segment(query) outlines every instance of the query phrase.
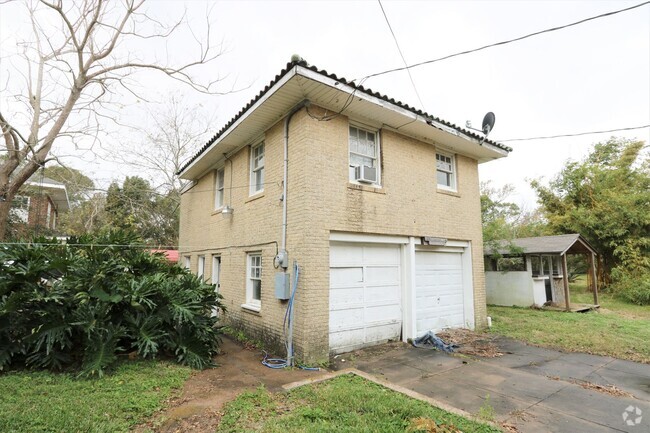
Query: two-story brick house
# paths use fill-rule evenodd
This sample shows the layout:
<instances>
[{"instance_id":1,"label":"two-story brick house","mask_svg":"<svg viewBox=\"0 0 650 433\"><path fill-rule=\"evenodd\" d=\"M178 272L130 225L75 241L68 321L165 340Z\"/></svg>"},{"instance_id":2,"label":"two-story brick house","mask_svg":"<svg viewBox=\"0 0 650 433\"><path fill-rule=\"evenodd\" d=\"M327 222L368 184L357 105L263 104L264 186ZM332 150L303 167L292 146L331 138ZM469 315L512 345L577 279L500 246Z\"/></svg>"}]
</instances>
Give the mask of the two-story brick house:
<instances>
[{"instance_id":1,"label":"two-story brick house","mask_svg":"<svg viewBox=\"0 0 650 433\"><path fill-rule=\"evenodd\" d=\"M285 272L276 256L286 250L288 271L296 260L301 270L296 294L294 340L298 356L310 360L324 359L327 355L385 341L412 338L425 332L450 327L483 327L486 319L478 164L506 156L511 149L444 121L297 60L290 63L277 77L229 122L179 171L182 178L189 181L181 198L180 260L194 271L218 284L228 309L225 320L267 343L282 343L287 301L276 298L276 274Z\"/></svg>"},{"instance_id":2,"label":"two-story brick house","mask_svg":"<svg viewBox=\"0 0 650 433\"><path fill-rule=\"evenodd\" d=\"M61 212L67 212L70 207L66 186L62 183L46 177L32 176L24 185L18 195L15 196L12 204L11 213L17 226L15 230L18 237L25 236L32 236L37 233L44 234L50 234L56 231L58 219Z\"/></svg>"}]
</instances>

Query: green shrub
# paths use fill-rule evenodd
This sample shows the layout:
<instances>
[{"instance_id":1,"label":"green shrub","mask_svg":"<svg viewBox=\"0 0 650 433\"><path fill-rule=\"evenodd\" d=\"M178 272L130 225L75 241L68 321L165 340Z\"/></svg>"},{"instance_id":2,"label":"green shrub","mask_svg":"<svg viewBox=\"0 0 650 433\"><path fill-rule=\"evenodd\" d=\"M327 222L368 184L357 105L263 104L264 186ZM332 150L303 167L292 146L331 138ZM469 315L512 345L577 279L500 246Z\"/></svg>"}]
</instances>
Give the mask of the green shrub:
<instances>
[{"instance_id":1,"label":"green shrub","mask_svg":"<svg viewBox=\"0 0 650 433\"><path fill-rule=\"evenodd\" d=\"M612 269L611 275L612 281L611 288L614 294L618 297L639 305L650 305L650 237L637 237L632 239L628 239L615 249L614 253L619 261L618 265Z\"/></svg>"},{"instance_id":2,"label":"green shrub","mask_svg":"<svg viewBox=\"0 0 650 433\"><path fill-rule=\"evenodd\" d=\"M69 367L80 367L82 376L101 376L116 360L118 355L130 353L145 359L171 355L180 363L196 368L204 368L210 364L220 342L214 312L225 309L214 287L179 266L169 264L162 254L153 254L137 245L137 237L126 232L112 232L104 234L70 239L65 246L52 239L39 238L30 243L7 245L0 248L0 371L11 365L23 365L56 370Z\"/></svg>"},{"instance_id":3,"label":"green shrub","mask_svg":"<svg viewBox=\"0 0 650 433\"><path fill-rule=\"evenodd\" d=\"M631 272L621 271L615 268L612 272L612 276L613 282L610 288L616 296L634 304L641 305L650 305L650 269L644 273L638 272Z\"/></svg>"}]
</instances>

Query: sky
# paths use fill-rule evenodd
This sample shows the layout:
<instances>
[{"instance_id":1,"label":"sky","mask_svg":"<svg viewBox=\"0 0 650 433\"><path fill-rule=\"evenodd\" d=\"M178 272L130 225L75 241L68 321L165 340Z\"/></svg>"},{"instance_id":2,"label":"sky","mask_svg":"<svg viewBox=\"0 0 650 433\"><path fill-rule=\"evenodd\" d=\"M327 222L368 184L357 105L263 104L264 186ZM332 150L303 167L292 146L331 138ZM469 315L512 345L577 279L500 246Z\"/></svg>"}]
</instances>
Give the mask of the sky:
<instances>
[{"instance_id":1,"label":"sky","mask_svg":"<svg viewBox=\"0 0 650 433\"><path fill-rule=\"evenodd\" d=\"M363 85L463 127L468 120L479 129L485 112L494 111L497 120L490 137L496 141L650 125L650 4L633 10L506 45L411 69L419 100L405 70L369 79ZM172 21L184 13L199 40L205 40L206 15L210 23L213 43L223 43L224 53L210 65L197 72L196 77L205 80L223 76L221 90L237 89L236 93L206 96L157 75L145 74L133 77L141 93L150 101L161 101L170 93L178 94L212 120L211 130L205 138L214 134L271 80L296 53L312 64L350 80L404 65L378 1L148 1L149 12L158 19ZM383 7L407 63L412 64L557 26L640 3L640 1L382 1ZM480 178L498 187L510 183L517 189L511 200L528 210L535 207L535 196L528 185L529 179L551 179L569 159L578 160L584 158L595 143L613 135L650 142L650 128L640 130L554 139L503 142L514 149L509 157L480 165ZM67 157L66 162L104 182L138 172L126 166L109 163L94 153L83 158ZM121 48L128 51L178 60L196 51L195 41L187 31L166 46L166 51L148 46L145 40ZM18 12L10 14L0 12L2 53L9 52L26 19ZM145 124L148 104L125 94L120 108L122 115ZM133 145L134 132L112 127L109 142ZM10 68L3 55L0 69Z\"/></svg>"}]
</instances>

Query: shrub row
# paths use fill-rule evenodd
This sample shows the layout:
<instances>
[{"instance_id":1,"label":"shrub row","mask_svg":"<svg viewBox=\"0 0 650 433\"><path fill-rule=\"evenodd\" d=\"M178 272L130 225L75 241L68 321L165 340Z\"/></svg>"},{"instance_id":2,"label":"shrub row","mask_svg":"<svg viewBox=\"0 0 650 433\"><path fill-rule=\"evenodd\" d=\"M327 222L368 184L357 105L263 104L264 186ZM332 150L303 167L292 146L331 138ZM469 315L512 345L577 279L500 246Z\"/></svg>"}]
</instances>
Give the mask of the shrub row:
<instances>
[{"instance_id":1,"label":"shrub row","mask_svg":"<svg viewBox=\"0 0 650 433\"><path fill-rule=\"evenodd\" d=\"M100 376L123 354L145 358L172 356L180 363L196 368L206 368L218 350L219 340L215 314L224 308L214 286L206 283L178 265L170 265L162 254L153 254L137 245L138 238L126 232L111 232L105 234L68 239L66 246L53 239L40 238L27 243L0 246L0 371L14 365L52 369L79 368L82 376Z\"/></svg>"}]
</instances>

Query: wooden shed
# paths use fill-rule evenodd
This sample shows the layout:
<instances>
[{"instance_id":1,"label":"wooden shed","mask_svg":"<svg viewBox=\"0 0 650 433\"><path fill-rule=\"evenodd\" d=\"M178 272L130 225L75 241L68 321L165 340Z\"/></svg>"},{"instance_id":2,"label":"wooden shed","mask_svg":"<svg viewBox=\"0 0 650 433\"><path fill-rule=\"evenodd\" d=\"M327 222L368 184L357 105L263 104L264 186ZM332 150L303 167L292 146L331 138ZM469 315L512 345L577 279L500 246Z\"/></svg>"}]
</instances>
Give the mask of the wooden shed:
<instances>
[{"instance_id":1,"label":"wooden shed","mask_svg":"<svg viewBox=\"0 0 650 433\"><path fill-rule=\"evenodd\" d=\"M526 306L535 305L560 306L568 311L579 311L598 307L598 293L596 273L596 262L597 252L580 234L566 234L562 235L522 238L499 242L498 254L492 249L486 246L485 253L487 302L496 305L515 305ZM586 255L588 266L587 278L589 287L593 294L594 304L571 304L567 263L567 256L571 254Z\"/></svg>"}]
</instances>

